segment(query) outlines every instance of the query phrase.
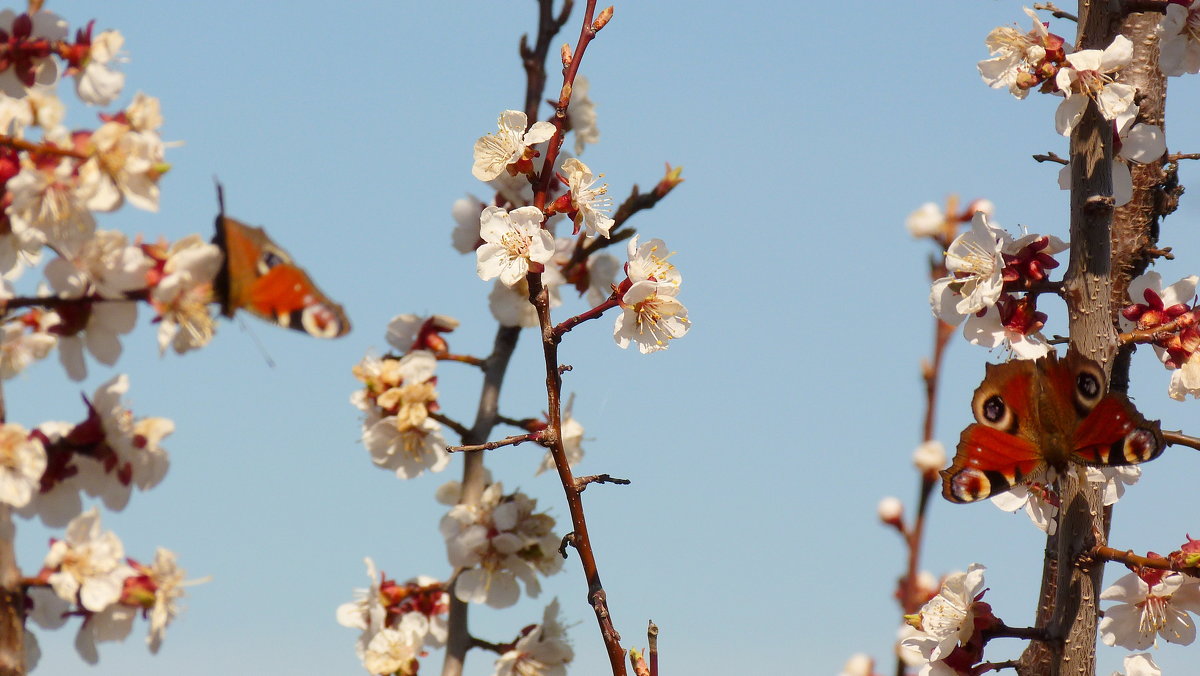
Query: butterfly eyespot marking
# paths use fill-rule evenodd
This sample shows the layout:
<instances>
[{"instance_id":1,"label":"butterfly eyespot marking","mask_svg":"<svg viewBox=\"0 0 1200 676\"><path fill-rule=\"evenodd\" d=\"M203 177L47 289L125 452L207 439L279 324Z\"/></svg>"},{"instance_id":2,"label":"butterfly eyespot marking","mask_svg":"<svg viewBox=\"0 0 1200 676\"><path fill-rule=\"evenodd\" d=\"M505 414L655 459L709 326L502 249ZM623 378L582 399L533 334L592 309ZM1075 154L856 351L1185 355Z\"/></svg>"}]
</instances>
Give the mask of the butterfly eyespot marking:
<instances>
[{"instance_id":1,"label":"butterfly eyespot marking","mask_svg":"<svg viewBox=\"0 0 1200 676\"><path fill-rule=\"evenodd\" d=\"M1075 376L1075 398L1077 406L1083 411L1090 411L1102 398L1104 394L1103 379L1103 374L1094 368L1094 365L1088 364Z\"/></svg>"},{"instance_id":2,"label":"butterfly eyespot marking","mask_svg":"<svg viewBox=\"0 0 1200 676\"><path fill-rule=\"evenodd\" d=\"M342 328L336 314L323 304L315 303L304 308L300 313L300 324L307 333L316 337L327 338L332 338L341 334Z\"/></svg>"},{"instance_id":3,"label":"butterfly eyespot marking","mask_svg":"<svg viewBox=\"0 0 1200 676\"><path fill-rule=\"evenodd\" d=\"M977 398L975 405L975 417L979 423L997 429L1007 431L1016 428L1016 421L1012 410L1005 402L1002 396L998 394L993 394L984 398Z\"/></svg>"},{"instance_id":4,"label":"butterfly eyespot marking","mask_svg":"<svg viewBox=\"0 0 1200 676\"><path fill-rule=\"evenodd\" d=\"M991 479L986 471L972 467L963 467L960 472L950 479L950 495L959 502L975 502L991 495Z\"/></svg>"},{"instance_id":5,"label":"butterfly eyespot marking","mask_svg":"<svg viewBox=\"0 0 1200 676\"><path fill-rule=\"evenodd\" d=\"M258 271L260 275L264 275L273 268L279 265L291 262L289 256L281 250L269 244L265 244L262 248L257 264Z\"/></svg>"},{"instance_id":6,"label":"butterfly eyespot marking","mask_svg":"<svg viewBox=\"0 0 1200 676\"><path fill-rule=\"evenodd\" d=\"M1163 447L1154 433L1148 429L1140 428L1128 433L1121 442L1121 452L1125 462L1131 464L1145 462L1155 458L1162 452Z\"/></svg>"}]
</instances>

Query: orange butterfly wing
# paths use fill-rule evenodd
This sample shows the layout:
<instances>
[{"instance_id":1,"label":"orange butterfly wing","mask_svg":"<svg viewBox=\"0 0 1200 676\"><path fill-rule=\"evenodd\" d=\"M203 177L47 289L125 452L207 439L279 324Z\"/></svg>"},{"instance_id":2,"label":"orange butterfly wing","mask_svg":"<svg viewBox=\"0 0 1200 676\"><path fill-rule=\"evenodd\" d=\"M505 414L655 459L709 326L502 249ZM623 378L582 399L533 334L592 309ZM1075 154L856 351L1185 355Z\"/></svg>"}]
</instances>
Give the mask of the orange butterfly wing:
<instances>
[{"instance_id":1,"label":"orange butterfly wing","mask_svg":"<svg viewBox=\"0 0 1200 676\"><path fill-rule=\"evenodd\" d=\"M231 317L237 309L244 309L265 320L318 337L329 338L345 335L350 329L350 323L342 307L330 299L318 288L305 271L293 263L291 257L268 236L263 229L246 225L221 213L216 220L216 235L213 241L223 250L225 260L214 286L224 314Z\"/></svg>"}]
</instances>

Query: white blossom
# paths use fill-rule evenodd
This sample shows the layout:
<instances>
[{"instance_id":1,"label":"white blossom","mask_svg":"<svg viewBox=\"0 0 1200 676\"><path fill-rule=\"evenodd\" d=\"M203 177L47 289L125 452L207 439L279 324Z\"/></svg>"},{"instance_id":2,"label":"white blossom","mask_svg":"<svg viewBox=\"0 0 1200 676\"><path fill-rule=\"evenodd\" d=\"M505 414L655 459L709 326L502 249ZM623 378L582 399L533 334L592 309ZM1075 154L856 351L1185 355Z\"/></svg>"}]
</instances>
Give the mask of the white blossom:
<instances>
[{"instance_id":1,"label":"white blossom","mask_svg":"<svg viewBox=\"0 0 1200 676\"><path fill-rule=\"evenodd\" d=\"M485 281L499 277L501 282L510 287L522 280L529 271L531 263L544 264L552 258L555 248L553 235L541 226L544 215L537 207L521 207L510 212L499 207L489 206L480 214L480 237L486 242L476 250L478 276Z\"/></svg>"},{"instance_id":2,"label":"white blossom","mask_svg":"<svg viewBox=\"0 0 1200 676\"><path fill-rule=\"evenodd\" d=\"M1095 100L1099 111L1106 120L1114 121L1134 105L1135 87L1115 82L1111 74L1131 64L1132 58L1132 42L1124 35L1117 35L1109 46L1103 50L1094 49L1077 51L1065 57L1070 65L1060 68L1056 76L1056 85L1066 97L1056 112L1056 126L1059 133L1067 137L1081 118L1089 100Z\"/></svg>"},{"instance_id":3,"label":"white blossom","mask_svg":"<svg viewBox=\"0 0 1200 676\"><path fill-rule=\"evenodd\" d=\"M22 426L14 423L0 424L0 504L21 508L27 505L38 491L41 478L47 466L47 455L41 441Z\"/></svg>"},{"instance_id":4,"label":"white blossom","mask_svg":"<svg viewBox=\"0 0 1200 676\"><path fill-rule=\"evenodd\" d=\"M508 166L523 159L528 147L548 140L554 135L554 126L548 122L540 121L535 123L526 131L528 118L524 112L509 110L502 113L498 119L498 132L481 137L475 142L472 174L481 181L491 181L507 171Z\"/></svg>"},{"instance_id":5,"label":"white blossom","mask_svg":"<svg viewBox=\"0 0 1200 676\"><path fill-rule=\"evenodd\" d=\"M1177 76L1187 73L1200 73L1200 0L1193 0L1187 5L1172 3L1167 5L1158 29L1160 49L1159 64L1164 75Z\"/></svg>"},{"instance_id":6,"label":"white blossom","mask_svg":"<svg viewBox=\"0 0 1200 676\"><path fill-rule=\"evenodd\" d=\"M53 543L42 565L53 571L47 579L56 594L62 599L71 603L77 602L88 611L99 612L117 601L121 593L124 580L135 572L124 561L124 550L120 541L112 531L101 532L99 512L95 507L72 520L67 529L65 539Z\"/></svg>"}]
</instances>

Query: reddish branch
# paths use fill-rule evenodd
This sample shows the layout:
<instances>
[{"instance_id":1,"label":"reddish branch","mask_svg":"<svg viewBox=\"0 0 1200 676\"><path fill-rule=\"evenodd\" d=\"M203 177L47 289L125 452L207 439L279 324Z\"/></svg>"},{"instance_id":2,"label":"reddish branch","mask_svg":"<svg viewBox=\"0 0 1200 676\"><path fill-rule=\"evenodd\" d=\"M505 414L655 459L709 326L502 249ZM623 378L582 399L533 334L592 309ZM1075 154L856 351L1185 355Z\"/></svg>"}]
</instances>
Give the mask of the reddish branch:
<instances>
[{"instance_id":1,"label":"reddish branch","mask_svg":"<svg viewBox=\"0 0 1200 676\"><path fill-rule=\"evenodd\" d=\"M464 443L475 444L486 442L499 419L498 400L501 387L520 332L520 328L499 326L493 350L482 366L484 378L475 424L463 438ZM538 0L539 16L536 45L530 50L526 36L520 40L520 53L527 77L525 100L525 111L529 120L536 120L546 80L544 65L552 40L568 19L573 7L573 0L565 0L557 17L553 11L553 0ZM468 628L468 606L451 593L448 623L448 638L442 676L462 676L466 652L475 644ZM465 457L460 504L478 505L486 483L482 451L467 452Z\"/></svg>"},{"instance_id":2,"label":"reddish branch","mask_svg":"<svg viewBox=\"0 0 1200 676\"><path fill-rule=\"evenodd\" d=\"M564 132L567 121L567 113L574 83L586 49L601 27L594 24L596 0L587 0L584 15L584 21L575 50L570 62L566 67L562 86L555 107L554 115L550 122L555 126L555 131L547 146L543 169L534 186L534 206L544 211L550 187L555 179L555 169L556 161L564 139Z\"/></svg>"},{"instance_id":3,"label":"reddish branch","mask_svg":"<svg viewBox=\"0 0 1200 676\"><path fill-rule=\"evenodd\" d=\"M520 40L519 51L527 77L525 109L528 120L538 120L538 110L546 82L545 64L549 51L551 42L568 20L573 8L573 0L564 0L561 10L556 17L553 13L553 0L539 0L539 16L537 42L531 50L528 46L527 36L523 35Z\"/></svg>"},{"instance_id":4,"label":"reddish branch","mask_svg":"<svg viewBox=\"0 0 1200 676\"><path fill-rule=\"evenodd\" d=\"M452 361L466 364L474 366L481 367L485 364L485 360L480 358L468 355L461 355L442 352L440 353L435 353L435 357L441 361Z\"/></svg>"},{"instance_id":5,"label":"reddish branch","mask_svg":"<svg viewBox=\"0 0 1200 676\"><path fill-rule=\"evenodd\" d=\"M595 613L614 676L625 676L624 651L620 644L620 637L612 621L589 534L581 496L585 484L580 486L572 474L561 436L561 376L558 366L558 344L551 325L548 290L541 284L541 274L532 274L527 277L530 289L530 299L537 311L541 328L547 387L550 450L565 494L572 524L571 543L578 553L588 586L588 601ZM588 22L593 4L589 2Z\"/></svg>"},{"instance_id":6,"label":"reddish branch","mask_svg":"<svg viewBox=\"0 0 1200 676\"><path fill-rule=\"evenodd\" d=\"M49 144L35 143L11 136L0 134L0 146L5 146L20 150L38 154L62 157L69 157L81 160L87 160L90 156L86 153L70 148L64 148Z\"/></svg>"},{"instance_id":7,"label":"reddish branch","mask_svg":"<svg viewBox=\"0 0 1200 676\"><path fill-rule=\"evenodd\" d=\"M1196 324L1196 317L1189 312L1171 321L1152 328L1119 334L1118 339L1121 344L1152 343L1168 337L1172 334Z\"/></svg>"},{"instance_id":8,"label":"reddish branch","mask_svg":"<svg viewBox=\"0 0 1200 676\"><path fill-rule=\"evenodd\" d=\"M1193 437L1185 435L1180 432L1163 431L1162 433L1165 441L1169 444L1186 446L1200 451L1200 438Z\"/></svg>"},{"instance_id":9,"label":"reddish branch","mask_svg":"<svg viewBox=\"0 0 1200 676\"><path fill-rule=\"evenodd\" d=\"M599 318L606 311L620 304L618 295L614 293L607 300L591 309L580 314L572 317L555 326L551 332L551 338L557 342L561 341L561 337L578 325L589 320Z\"/></svg>"},{"instance_id":10,"label":"reddish branch","mask_svg":"<svg viewBox=\"0 0 1200 676\"><path fill-rule=\"evenodd\" d=\"M647 630L650 676L658 676L659 672L658 667L658 638L659 630L657 626L653 621L649 621Z\"/></svg>"},{"instance_id":11,"label":"reddish branch","mask_svg":"<svg viewBox=\"0 0 1200 676\"><path fill-rule=\"evenodd\" d=\"M1106 546L1095 546L1089 554L1095 559L1122 563L1132 568L1148 568L1178 572L1195 577L1200 577L1200 567L1194 566L1184 566L1168 558L1153 558L1136 555L1130 550L1122 551Z\"/></svg>"},{"instance_id":12,"label":"reddish branch","mask_svg":"<svg viewBox=\"0 0 1200 676\"><path fill-rule=\"evenodd\" d=\"M547 442L565 494L573 528L571 543L577 550L588 586L588 602L593 607L614 676L625 676L624 651L620 644L620 636L613 624L588 531L581 495L582 491L573 477L562 439L561 390L561 376L558 357L558 344L551 321L548 290L542 285L541 274L533 273L527 277L530 301L536 309L541 329L545 365L548 406ZM563 141L563 134L574 81L588 45L607 19L603 15L600 21L595 21L596 0L587 0L578 44L565 72L552 123L556 131L548 144L543 171L535 186L534 206L544 209L549 188L554 178L554 166ZM604 14L611 17L611 9Z\"/></svg>"}]
</instances>

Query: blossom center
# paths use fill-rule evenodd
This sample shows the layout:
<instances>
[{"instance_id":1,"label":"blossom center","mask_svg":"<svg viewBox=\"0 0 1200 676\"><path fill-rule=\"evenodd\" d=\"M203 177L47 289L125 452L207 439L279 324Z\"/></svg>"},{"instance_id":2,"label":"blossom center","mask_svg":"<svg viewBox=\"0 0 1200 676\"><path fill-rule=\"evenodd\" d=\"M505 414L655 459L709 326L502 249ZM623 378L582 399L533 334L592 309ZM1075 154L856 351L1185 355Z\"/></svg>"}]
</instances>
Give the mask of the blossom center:
<instances>
[{"instance_id":1,"label":"blossom center","mask_svg":"<svg viewBox=\"0 0 1200 676\"><path fill-rule=\"evenodd\" d=\"M500 243L511 258L528 258L530 246L530 239L527 237L517 232L510 231L503 235Z\"/></svg>"}]
</instances>

